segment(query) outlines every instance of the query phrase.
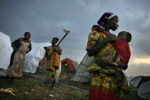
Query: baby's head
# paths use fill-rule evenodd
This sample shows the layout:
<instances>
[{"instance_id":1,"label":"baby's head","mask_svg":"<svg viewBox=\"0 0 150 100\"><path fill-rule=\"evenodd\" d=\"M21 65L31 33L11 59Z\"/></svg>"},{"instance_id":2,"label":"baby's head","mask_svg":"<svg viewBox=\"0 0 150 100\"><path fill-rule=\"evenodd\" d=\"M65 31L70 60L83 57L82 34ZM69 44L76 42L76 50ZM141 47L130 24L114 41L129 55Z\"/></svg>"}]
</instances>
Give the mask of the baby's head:
<instances>
[{"instance_id":1,"label":"baby's head","mask_svg":"<svg viewBox=\"0 0 150 100\"><path fill-rule=\"evenodd\" d=\"M129 43L131 41L132 37L131 33L130 33L126 31L121 31L120 33L119 31L118 37L120 40L124 40L128 42Z\"/></svg>"}]
</instances>

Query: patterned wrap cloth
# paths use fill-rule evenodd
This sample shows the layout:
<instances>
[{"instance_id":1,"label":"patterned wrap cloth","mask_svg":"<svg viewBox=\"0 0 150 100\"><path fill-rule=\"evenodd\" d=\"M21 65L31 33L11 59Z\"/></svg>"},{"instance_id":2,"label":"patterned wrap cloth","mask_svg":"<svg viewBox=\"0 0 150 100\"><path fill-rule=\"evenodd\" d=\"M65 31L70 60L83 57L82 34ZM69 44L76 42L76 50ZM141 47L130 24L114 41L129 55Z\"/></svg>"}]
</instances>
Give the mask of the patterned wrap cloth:
<instances>
[{"instance_id":1,"label":"patterned wrap cloth","mask_svg":"<svg viewBox=\"0 0 150 100\"><path fill-rule=\"evenodd\" d=\"M51 47L48 47L47 52L48 52L48 56L51 56L47 59L47 63L46 68L48 71L49 69L53 71L55 71L55 67L59 68L60 62L60 55L57 53L59 52L53 51L53 47L49 46ZM59 51L62 49L59 47L57 47L56 50Z\"/></svg>"},{"instance_id":2,"label":"patterned wrap cloth","mask_svg":"<svg viewBox=\"0 0 150 100\"><path fill-rule=\"evenodd\" d=\"M108 61L112 61L115 57L116 53L116 50L111 46L113 45L109 43L108 42L98 54L94 56L94 61L95 63L88 68L88 71L93 73L93 75L91 81L89 93L89 99L92 100L118 100L120 99L116 99L116 96L118 87L117 82L118 82L115 76L109 73L115 73L115 69L111 68L113 66L109 66L107 63ZM99 40L103 40L106 36L105 31L104 33L104 29L102 32L92 31L89 35L88 39L87 48L92 46L96 44ZM122 87L126 88L127 84L125 81L122 85ZM104 67L109 69L107 70L102 70L104 69L100 67ZM123 93L119 91L121 93L117 95L119 95L123 94ZM108 32L107 34L109 34Z\"/></svg>"},{"instance_id":3,"label":"patterned wrap cloth","mask_svg":"<svg viewBox=\"0 0 150 100\"><path fill-rule=\"evenodd\" d=\"M61 46L56 47L49 46L48 48L47 46L46 53L47 51L46 56L47 54L46 59L46 70L49 72L47 77L46 78L45 83L50 83L53 87L57 78L58 79L59 70L60 62L60 54L59 53L63 50L59 47ZM55 51L54 50L55 47Z\"/></svg>"}]
</instances>

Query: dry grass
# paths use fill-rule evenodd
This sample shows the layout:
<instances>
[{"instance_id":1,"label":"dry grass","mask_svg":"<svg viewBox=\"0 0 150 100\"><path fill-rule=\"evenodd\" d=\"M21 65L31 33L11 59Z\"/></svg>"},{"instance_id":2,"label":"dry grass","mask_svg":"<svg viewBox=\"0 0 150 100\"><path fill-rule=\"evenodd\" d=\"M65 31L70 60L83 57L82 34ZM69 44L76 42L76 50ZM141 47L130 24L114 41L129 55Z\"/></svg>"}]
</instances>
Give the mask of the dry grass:
<instances>
[{"instance_id":1,"label":"dry grass","mask_svg":"<svg viewBox=\"0 0 150 100\"><path fill-rule=\"evenodd\" d=\"M15 96L14 96L10 94L4 93L0 93L0 100L87 100L88 94L88 88L86 88L85 89L84 84L83 85L78 83L79 84L70 84L73 83L65 79L65 82L64 80L60 80L60 82L56 84L55 88L53 89L48 85L44 85L44 79L47 73L45 72L41 72L39 73L33 74L25 73L23 77L24 78L19 79L15 79L12 81L11 79L1 78L0 79L0 88L13 88L15 91ZM84 88L82 90L82 87L84 87Z\"/></svg>"}]
</instances>

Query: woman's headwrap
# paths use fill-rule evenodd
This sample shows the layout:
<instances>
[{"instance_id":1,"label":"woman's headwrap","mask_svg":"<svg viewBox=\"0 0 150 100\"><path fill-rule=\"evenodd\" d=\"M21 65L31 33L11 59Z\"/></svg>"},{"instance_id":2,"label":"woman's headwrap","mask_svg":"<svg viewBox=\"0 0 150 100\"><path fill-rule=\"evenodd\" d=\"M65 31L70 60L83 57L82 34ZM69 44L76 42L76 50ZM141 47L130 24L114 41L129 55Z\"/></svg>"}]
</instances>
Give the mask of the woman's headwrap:
<instances>
[{"instance_id":1,"label":"woman's headwrap","mask_svg":"<svg viewBox=\"0 0 150 100\"><path fill-rule=\"evenodd\" d=\"M99 25L105 29L106 27L106 21L114 17L114 16L118 16L110 12L105 12L100 18L97 22Z\"/></svg>"}]
</instances>

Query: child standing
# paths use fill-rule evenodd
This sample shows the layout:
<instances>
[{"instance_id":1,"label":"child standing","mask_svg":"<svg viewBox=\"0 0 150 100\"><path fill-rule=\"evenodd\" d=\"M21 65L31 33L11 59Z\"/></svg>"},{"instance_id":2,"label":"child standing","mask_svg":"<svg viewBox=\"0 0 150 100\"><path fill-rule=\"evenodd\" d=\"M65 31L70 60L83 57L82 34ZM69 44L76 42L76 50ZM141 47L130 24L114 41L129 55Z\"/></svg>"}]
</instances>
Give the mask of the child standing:
<instances>
[{"instance_id":1,"label":"child standing","mask_svg":"<svg viewBox=\"0 0 150 100\"><path fill-rule=\"evenodd\" d=\"M20 38L16 40L13 42L12 41L12 46L14 50L12 53L11 58L10 64L7 70L7 72L8 76L13 77L22 77L24 64L25 59L25 55L29 52L31 51L31 41L30 43L31 33L29 32L25 32L24 37L25 38Z\"/></svg>"}]
</instances>

